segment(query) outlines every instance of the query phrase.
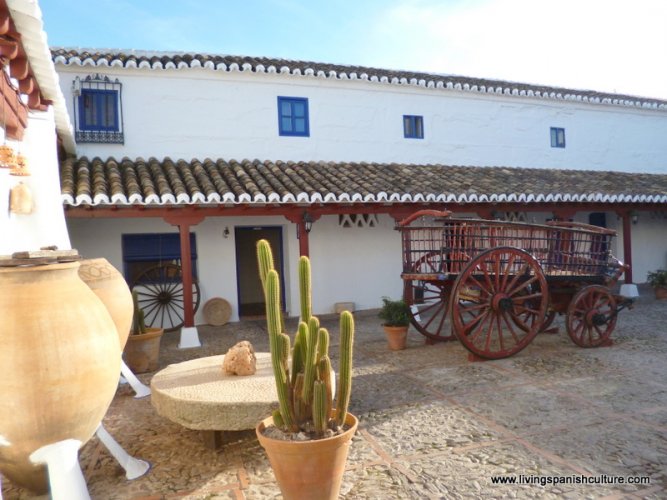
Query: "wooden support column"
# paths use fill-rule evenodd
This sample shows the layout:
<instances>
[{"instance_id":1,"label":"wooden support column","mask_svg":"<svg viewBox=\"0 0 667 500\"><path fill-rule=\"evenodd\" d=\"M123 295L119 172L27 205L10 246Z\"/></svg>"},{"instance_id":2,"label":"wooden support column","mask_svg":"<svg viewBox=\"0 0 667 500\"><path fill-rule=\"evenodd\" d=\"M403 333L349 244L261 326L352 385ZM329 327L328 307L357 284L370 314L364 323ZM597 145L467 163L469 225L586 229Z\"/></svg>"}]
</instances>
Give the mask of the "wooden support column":
<instances>
[{"instance_id":1,"label":"wooden support column","mask_svg":"<svg viewBox=\"0 0 667 500\"><path fill-rule=\"evenodd\" d=\"M314 214L309 211L304 211L302 212L286 214L285 217L291 222L295 223L297 226L297 237L299 241L299 248L300 256L304 256L309 257L309 231L306 230L306 218L308 219L310 224L311 224L320 218L321 214Z\"/></svg>"},{"instance_id":2,"label":"wooden support column","mask_svg":"<svg viewBox=\"0 0 667 500\"><path fill-rule=\"evenodd\" d=\"M624 263L629 266L625 273L625 283L629 284L633 283L632 268L632 254L631 235L632 217L630 212L622 212L623 241Z\"/></svg>"},{"instance_id":3,"label":"wooden support column","mask_svg":"<svg viewBox=\"0 0 667 500\"><path fill-rule=\"evenodd\" d=\"M190 227L198 224L204 219L204 215L194 214L181 215L176 214L169 215L164 218L167 223L179 227L181 263L184 313L184 327L194 327L194 308L192 290L193 279L192 270L190 236Z\"/></svg>"},{"instance_id":4,"label":"wooden support column","mask_svg":"<svg viewBox=\"0 0 667 500\"><path fill-rule=\"evenodd\" d=\"M299 248L300 256L304 256L309 257L309 233L306 229L305 222L302 220L297 223L297 236L299 240Z\"/></svg>"},{"instance_id":5,"label":"wooden support column","mask_svg":"<svg viewBox=\"0 0 667 500\"><path fill-rule=\"evenodd\" d=\"M194 326L194 310L193 299L191 291L193 278L192 273L191 255L190 234L190 225L184 223L179 225L180 241L182 278L183 288L184 318L184 327L190 327Z\"/></svg>"}]
</instances>

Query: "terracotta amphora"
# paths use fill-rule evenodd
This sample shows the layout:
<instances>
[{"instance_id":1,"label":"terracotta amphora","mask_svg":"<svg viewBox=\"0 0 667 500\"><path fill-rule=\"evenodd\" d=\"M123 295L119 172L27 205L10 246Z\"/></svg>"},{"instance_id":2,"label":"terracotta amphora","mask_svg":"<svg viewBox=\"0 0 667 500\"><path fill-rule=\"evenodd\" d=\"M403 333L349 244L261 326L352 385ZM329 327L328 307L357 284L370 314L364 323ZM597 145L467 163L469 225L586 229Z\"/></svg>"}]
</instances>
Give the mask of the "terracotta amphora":
<instances>
[{"instance_id":1,"label":"terracotta amphora","mask_svg":"<svg viewBox=\"0 0 667 500\"><path fill-rule=\"evenodd\" d=\"M0 364L3 374L0 384L2 399L0 406L0 472L14 483L40 494L49 491L45 467L32 464L29 460L30 454L45 445L68 439L75 439L85 443L95 432L115 394L119 377L121 356L118 336L114 322L102 302L78 276L79 262L26 267L0 267L0 337L3 346L0 350Z\"/></svg>"},{"instance_id":2,"label":"terracotta amphora","mask_svg":"<svg viewBox=\"0 0 667 500\"><path fill-rule=\"evenodd\" d=\"M128 286L121 273L104 258L82 260L80 263L79 276L103 302L115 323L119 338L121 349L125 346L131 326L133 314L133 305L132 296Z\"/></svg>"}]
</instances>

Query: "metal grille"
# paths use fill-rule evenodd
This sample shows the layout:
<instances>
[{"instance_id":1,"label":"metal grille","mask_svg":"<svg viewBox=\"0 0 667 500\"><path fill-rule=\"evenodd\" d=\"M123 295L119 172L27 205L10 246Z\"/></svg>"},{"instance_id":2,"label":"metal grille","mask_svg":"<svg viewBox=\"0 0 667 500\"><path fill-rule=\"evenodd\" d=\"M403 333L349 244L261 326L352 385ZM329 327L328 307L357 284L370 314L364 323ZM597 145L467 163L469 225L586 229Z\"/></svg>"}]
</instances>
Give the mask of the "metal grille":
<instances>
[{"instance_id":1,"label":"metal grille","mask_svg":"<svg viewBox=\"0 0 667 500\"><path fill-rule=\"evenodd\" d=\"M617 273L622 264L610 255L610 245L614 232L610 230L574 223L555 221L545 225L474 219L454 219L446 218L435 222L430 225L398 227L402 234L404 279L447 279L448 275L460 273L469 261L487 249L508 246L523 249L532 255L539 263L547 276L610 276Z\"/></svg>"},{"instance_id":2,"label":"metal grille","mask_svg":"<svg viewBox=\"0 0 667 500\"><path fill-rule=\"evenodd\" d=\"M124 144L124 136L123 132L101 131L76 131L75 138L77 143L103 143Z\"/></svg>"}]
</instances>

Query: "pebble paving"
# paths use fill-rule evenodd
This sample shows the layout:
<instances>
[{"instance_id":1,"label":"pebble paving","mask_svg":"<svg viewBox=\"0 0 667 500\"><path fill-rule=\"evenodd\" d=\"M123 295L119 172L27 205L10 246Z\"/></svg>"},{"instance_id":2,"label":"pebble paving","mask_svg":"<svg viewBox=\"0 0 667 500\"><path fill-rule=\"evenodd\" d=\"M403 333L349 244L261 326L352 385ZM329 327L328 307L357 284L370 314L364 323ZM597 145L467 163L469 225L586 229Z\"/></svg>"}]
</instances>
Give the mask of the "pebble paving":
<instances>
[{"instance_id":1,"label":"pebble paving","mask_svg":"<svg viewBox=\"0 0 667 500\"><path fill-rule=\"evenodd\" d=\"M562 317L555 320L559 334L540 334L524 351L509 359L471 363L464 348L457 341L428 345L416 331L411 330L406 351L388 351L379 322L373 312L358 312L351 411L360 418L359 430L353 440L340 496L347 499L450 499L477 498L656 499L667 497L667 301L655 301L650 290L643 289L634 309L620 313L612 347L580 349L567 338ZM103 424L130 454L152 462L153 469L146 475L132 482L95 437L80 450L80 463L93 500L250 499L282 499L265 454L252 431L235 432L221 449L214 451L204 447L200 432L186 429L157 415L148 398L135 400L131 388L120 386ZM268 340L262 320L248 320L219 327L200 326L201 348L178 350L178 333L164 335L160 367L198 357L222 354L239 340L250 340L258 351L268 351ZM491 483L494 476L568 477L581 475L648 476L651 484L591 484L501 485ZM2 493L4 500L33 498L30 493L3 480ZM332 334L332 361L337 366L336 318L322 318ZM147 385L154 373L139 375ZM288 330L294 331L295 320L287 320Z\"/></svg>"}]
</instances>

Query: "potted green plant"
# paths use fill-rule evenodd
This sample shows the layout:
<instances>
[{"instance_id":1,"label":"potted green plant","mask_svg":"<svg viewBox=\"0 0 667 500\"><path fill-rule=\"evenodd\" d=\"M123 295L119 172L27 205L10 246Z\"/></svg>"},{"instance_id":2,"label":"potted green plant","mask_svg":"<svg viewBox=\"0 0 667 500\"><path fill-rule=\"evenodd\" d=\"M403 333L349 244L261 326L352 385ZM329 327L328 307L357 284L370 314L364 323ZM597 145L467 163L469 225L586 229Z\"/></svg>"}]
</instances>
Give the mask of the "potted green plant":
<instances>
[{"instance_id":1,"label":"potted green plant","mask_svg":"<svg viewBox=\"0 0 667 500\"><path fill-rule=\"evenodd\" d=\"M354 321L351 312L343 311L340 316L340 346L339 377L336 385L328 353L329 333L312 314L310 260L302 256L299 262L300 320L292 348L290 338L284 331L280 300L280 282L278 273L273 267L273 258L269 242L261 239L257 244L258 267L266 301L266 313L272 363L280 408L257 425L256 432L260 443L267 453L278 484L285 499L337 499L350 443L358 424L357 418L348 412L352 374L352 354L354 331ZM337 385L337 394L334 401L334 386Z\"/></svg>"},{"instance_id":2,"label":"potted green plant","mask_svg":"<svg viewBox=\"0 0 667 500\"><path fill-rule=\"evenodd\" d=\"M145 324L145 317L143 309L139 308L137 291L133 289L132 294L134 311L131 329L129 337L124 349L124 358L127 365L134 373L143 373L157 370L159 363L159 355L161 338L164 332L163 328L147 327Z\"/></svg>"},{"instance_id":3,"label":"potted green plant","mask_svg":"<svg viewBox=\"0 0 667 500\"><path fill-rule=\"evenodd\" d=\"M656 270L648 272L647 277L647 283L653 287L656 299L667 299L667 270L661 269Z\"/></svg>"},{"instance_id":4,"label":"potted green plant","mask_svg":"<svg viewBox=\"0 0 667 500\"><path fill-rule=\"evenodd\" d=\"M389 350L403 350L406 346L407 333L411 318L409 306L402 300L392 300L388 297L382 297L383 304L378 315L380 319L384 320L383 326L388 342Z\"/></svg>"}]
</instances>

